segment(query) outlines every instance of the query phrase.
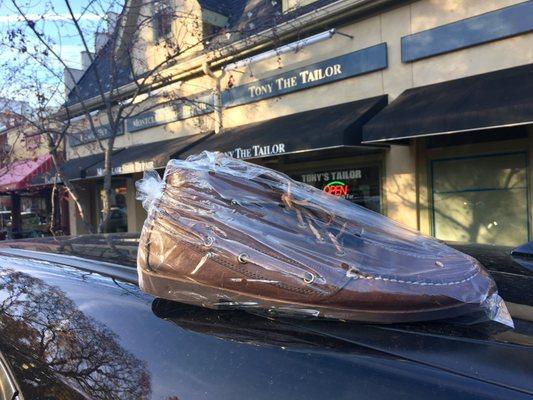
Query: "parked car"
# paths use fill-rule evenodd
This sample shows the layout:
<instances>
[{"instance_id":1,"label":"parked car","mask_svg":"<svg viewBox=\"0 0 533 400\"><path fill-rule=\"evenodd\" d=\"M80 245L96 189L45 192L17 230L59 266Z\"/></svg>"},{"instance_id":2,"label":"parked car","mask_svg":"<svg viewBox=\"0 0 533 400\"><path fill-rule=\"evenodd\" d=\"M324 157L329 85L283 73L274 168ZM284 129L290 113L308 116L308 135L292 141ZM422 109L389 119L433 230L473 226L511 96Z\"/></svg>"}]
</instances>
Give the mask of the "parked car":
<instances>
[{"instance_id":1,"label":"parked car","mask_svg":"<svg viewBox=\"0 0 533 400\"><path fill-rule=\"evenodd\" d=\"M513 259L508 248L472 245L456 247L479 258L491 271L514 319L514 331L494 322L467 323L445 321L387 325L376 325L339 321L289 319L226 309L212 310L175 303L146 295L138 289L135 265L138 237L130 234L34 239L1 243L0 249L0 399L292 399L532 399L533 392L533 272L522 266L523 256Z\"/></svg>"}]
</instances>

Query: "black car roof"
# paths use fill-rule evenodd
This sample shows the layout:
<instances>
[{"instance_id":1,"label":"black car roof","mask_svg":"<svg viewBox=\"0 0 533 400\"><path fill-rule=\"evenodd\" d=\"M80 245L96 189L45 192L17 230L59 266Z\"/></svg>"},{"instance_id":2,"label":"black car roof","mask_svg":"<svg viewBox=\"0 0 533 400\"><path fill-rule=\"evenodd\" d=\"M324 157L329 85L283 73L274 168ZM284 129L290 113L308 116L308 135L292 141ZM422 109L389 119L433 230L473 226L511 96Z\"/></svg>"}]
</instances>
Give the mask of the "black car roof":
<instances>
[{"instance_id":1,"label":"black car roof","mask_svg":"<svg viewBox=\"0 0 533 400\"><path fill-rule=\"evenodd\" d=\"M111 345L126 365L121 367L149 386L150 398L270 398L352 398L357 391L364 398L488 398L525 398L533 393L533 382L529 379L533 373L533 328L530 303L520 305L520 311L529 310L529 320L524 313L515 318L515 330L508 330L493 323L466 325L444 322L389 325L385 326L318 320L294 320L269 317L228 310L209 310L153 298L141 292L136 285L135 259L137 235L127 234L6 242L0 246L0 298L6 299L5 277L17 277L25 284L24 291L31 294L32 290L49 293L48 298L71 307L68 312L78 312L85 325L99 334L105 332ZM24 352L25 341L13 352L9 342L19 339L4 333L0 339L0 349L11 362L37 362ZM26 379L52 379L52 385L72 385L53 366L42 366L42 374ZM47 311L44 306L27 304L31 316ZM533 277L514 273L506 273L521 282L532 283ZM71 328L75 333L79 327L74 320ZM28 380L26 390L36 390ZM49 370L60 375L55 381ZM18 373L29 376L24 369Z\"/></svg>"}]
</instances>

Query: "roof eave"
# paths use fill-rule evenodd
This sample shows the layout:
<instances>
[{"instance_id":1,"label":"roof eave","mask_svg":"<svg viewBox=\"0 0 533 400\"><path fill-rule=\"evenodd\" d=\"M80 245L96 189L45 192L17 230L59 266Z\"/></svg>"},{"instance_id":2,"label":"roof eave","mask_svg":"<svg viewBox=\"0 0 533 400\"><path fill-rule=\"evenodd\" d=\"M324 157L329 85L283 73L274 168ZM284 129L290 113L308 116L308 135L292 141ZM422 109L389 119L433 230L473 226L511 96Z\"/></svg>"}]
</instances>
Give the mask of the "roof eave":
<instances>
[{"instance_id":1,"label":"roof eave","mask_svg":"<svg viewBox=\"0 0 533 400\"><path fill-rule=\"evenodd\" d=\"M198 56L192 59L181 62L179 66L179 71L173 71L172 82L174 82L198 75L203 74L202 67L206 62L215 67L224 65L228 63L237 61L251 54L261 51L282 40L289 39L293 36L311 30L319 25L323 27L323 23L332 23L365 14L371 11L392 5L398 5L398 0L339 0L271 28L259 32L248 38L239 40L221 48ZM116 94L112 97L119 99L126 97L137 89L137 85L133 82L114 90ZM84 101L85 108L94 109L103 102L100 95ZM67 108L71 114L78 115L85 110L79 102ZM166 81L165 86L170 83ZM110 96L108 91L106 97Z\"/></svg>"}]
</instances>

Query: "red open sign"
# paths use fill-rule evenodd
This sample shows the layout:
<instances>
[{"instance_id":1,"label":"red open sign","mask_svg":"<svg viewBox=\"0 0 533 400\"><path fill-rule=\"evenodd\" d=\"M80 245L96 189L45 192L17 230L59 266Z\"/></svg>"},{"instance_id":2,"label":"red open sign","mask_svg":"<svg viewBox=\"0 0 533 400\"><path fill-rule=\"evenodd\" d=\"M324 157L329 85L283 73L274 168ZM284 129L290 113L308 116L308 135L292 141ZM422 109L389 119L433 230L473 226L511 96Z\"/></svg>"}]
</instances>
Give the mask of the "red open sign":
<instances>
[{"instance_id":1,"label":"red open sign","mask_svg":"<svg viewBox=\"0 0 533 400\"><path fill-rule=\"evenodd\" d=\"M341 197L346 197L348 194L348 186L343 182L339 181L335 181L327 184L323 189L326 193L336 196Z\"/></svg>"}]
</instances>

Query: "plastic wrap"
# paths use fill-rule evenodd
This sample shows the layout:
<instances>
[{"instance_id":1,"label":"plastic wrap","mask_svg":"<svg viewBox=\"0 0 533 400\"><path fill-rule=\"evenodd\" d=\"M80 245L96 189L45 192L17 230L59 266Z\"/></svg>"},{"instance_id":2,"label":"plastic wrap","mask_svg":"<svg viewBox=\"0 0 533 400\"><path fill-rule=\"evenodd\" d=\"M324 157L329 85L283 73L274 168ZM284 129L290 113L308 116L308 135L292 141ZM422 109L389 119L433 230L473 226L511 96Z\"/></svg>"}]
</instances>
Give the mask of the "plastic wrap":
<instances>
[{"instance_id":1,"label":"plastic wrap","mask_svg":"<svg viewBox=\"0 0 533 400\"><path fill-rule=\"evenodd\" d=\"M142 180L137 182L138 196L148 212L141 236L138 255L139 283L144 291L162 298L212 308L244 308L285 315L321 317L385 323L438 319L482 313L488 318L512 326L512 321L491 277L476 260L437 241L396 223L384 216L294 180L281 173L217 153L206 152L183 160L170 160L162 182L156 172L147 172Z\"/></svg>"}]
</instances>

